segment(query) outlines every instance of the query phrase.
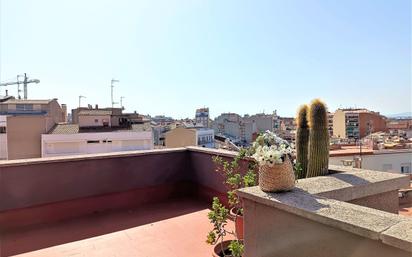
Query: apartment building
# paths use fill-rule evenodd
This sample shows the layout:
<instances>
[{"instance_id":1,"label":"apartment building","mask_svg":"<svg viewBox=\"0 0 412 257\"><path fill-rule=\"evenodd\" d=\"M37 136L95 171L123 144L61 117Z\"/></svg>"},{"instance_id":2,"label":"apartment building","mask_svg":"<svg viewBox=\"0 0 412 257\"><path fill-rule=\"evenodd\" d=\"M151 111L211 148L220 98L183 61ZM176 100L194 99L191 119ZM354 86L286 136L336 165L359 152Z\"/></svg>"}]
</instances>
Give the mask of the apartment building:
<instances>
[{"instance_id":1,"label":"apartment building","mask_svg":"<svg viewBox=\"0 0 412 257\"><path fill-rule=\"evenodd\" d=\"M209 116L209 108L200 108L196 110L195 118L195 122L198 124L202 124L202 126L206 128L210 127Z\"/></svg>"},{"instance_id":2,"label":"apartment building","mask_svg":"<svg viewBox=\"0 0 412 257\"><path fill-rule=\"evenodd\" d=\"M330 153L329 163L333 165L350 166L359 167L361 164L361 168L371 170L405 174L412 174L412 149L397 149L389 150L385 149L379 150L375 150L363 147L361 150L359 146L347 146L336 150L331 150Z\"/></svg>"},{"instance_id":3,"label":"apartment building","mask_svg":"<svg viewBox=\"0 0 412 257\"><path fill-rule=\"evenodd\" d=\"M81 107L74 109L72 109L71 114L71 123L76 124L80 123L79 122L79 116L83 116L83 119L87 119L87 112L89 112L89 110L93 110L93 112L92 116L95 116L98 111L101 115L108 117L109 115L110 117L110 121L107 121L111 124L112 122L114 126L117 126L116 122L119 121L119 116L123 115L122 111L123 112L122 108L110 108L112 107L106 108L100 108L97 104L93 109L92 105L88 105L88 107ZM80 115L78 114L83 113Z\"/></svg>"},{"instance_id":4,"label":"apartment building","mask_svg":"<svg viewBox=\"0 0 412 257\"><path fill-rule=\"evenodd\" d=\"M249 115L244 115L243 119L245 123L254 123L254 127L255 126L257 131L254 132L264 132L268 130L270 131L274 131L276 123L277 117L275 111L273 114L257 113L259 114Z\"/></svg>"},{"instance_id":5,"label":"apartment building","mask_svg":"<svg viewBox=\"0 0 412 257\"><path fill-rule=\"evenodd\" d=\"M0 139L1 145L0 154L0 158L9 160L41 157L41 134L47 133L55 124L66 121L66 115L67 113L65 105L60 106L56 99L42 100L15 99L14 97L8 97L0 100Z\"/></svg>"},{"instance_id":6,"label":"apartment building","mask_svg":"<svg viewBox=\"0 0 412 257\"><path fill-rule=\"evenodd\" d=\"M214 148L215 145L214 140L214 130L212 129L200 127L188 127L182 126L171 130L165 133L165 146L168 148L172 148L190 146L199 146L209 148Z\"/></svg>"},{"instance_id":7,"label":"apartment building","mask_svg":"<svg viewBox=\"0 0 412 257\"><path fill-rule=\"evenodd\" d=\"M386 127L387 131L392 134L402 136L408 138L412 138L412 119L389 119L388 121L387 119Z\"/></svg>"},{"instance_id":8,"label":"apartment building","mask_svg":"<svg viewBox=\"0 0 412 257\"><path fill-rule=\"evenodd\" d=\"M215 118L212 128L214 129L216 134L222 135L229 139L233 142L239 145L245 145L250 144L253 140L253 136L261 132L268 131L266 130L272 131L279 130L281 122L280 118L276 115L276 111L271 114L260 113L252 115L244 115L243 117L235 113L224 113Z\"/></svg>"},{"instance_id":9,"label":"apartment building","mask_svg":"<svg viewBox=\"0 0 412 257\"><path fill-rule=\"evenodd\" d=\"M328 112L327 119L328 117L328 128L329 136L332 137L333 135L333 121L334 113Z\"/></svg>"},{"instance_id":10,"label":"apartment building","mask_svg":"<svg viewBox=\"0 0 412 257\"><path fill-rule=\"evenodd\" d=\"M284 139L290 142L294 141L295 140L296 128L296 123L295 118L289 117L278 117L279 125L275 131L275 133Z\"/></svg>"},{"instance_id":11,"label":"apartment building","mask_svg":"<svg viewBox=\"0 0 412 257\"><path fill-rule=\"evenodd\" d=\"M76 124L61 123L56 125L47 133L42 135L42 157L69 155L100 153L114 152L136 150L146 150L153 149L153 135L149 120L145 119L136 113L127 114L123 114L119 108L109 108L99 109L97 105L95 109L80 109L72 111L73 116L78 123Z\"/></svg>"},{"instance_id":12,"label":"apartment building","mask_svg":"<svg viewBox=\"0 0 412 257\"><path fill-rule=\"evenodd\" d=\"M373 112L366 109L338 109L333 116L333 135L339 138L344 138L356 140L364 137L372 133L386 130L386 121L385 117L379 114L379 112Z\"/></svg>"}]
</instances>

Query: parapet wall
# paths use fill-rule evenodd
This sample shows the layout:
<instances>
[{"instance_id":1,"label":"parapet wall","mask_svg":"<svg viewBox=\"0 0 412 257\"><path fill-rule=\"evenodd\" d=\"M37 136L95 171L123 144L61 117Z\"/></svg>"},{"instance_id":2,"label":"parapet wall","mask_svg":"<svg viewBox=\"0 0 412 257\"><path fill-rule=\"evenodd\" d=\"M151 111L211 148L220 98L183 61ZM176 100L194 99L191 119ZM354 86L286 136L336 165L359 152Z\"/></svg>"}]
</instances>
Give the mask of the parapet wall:
<instances>
[{"instance_id":1,"label":"parapet wall","mask_svg":"<svg viewBox=\"0 0 412 257\"><path fill-rule=\"evenodd\" d=\"M245 188L238 191L239 196L243 199L244 207L245 256L305 257L310 256L343 257L391 256L408 257L412 255L412 223L411 219L377 209L391 209L391 200L398 202L397 189L404 187L409 184L409 177L401 175L363 170L346 170L348 171L327 176L300 180L292 191L280 193L265 193L258 187ZM353 204L348 202L369 206L375 205L376 209Z\"/></svg>"}]
</instances>

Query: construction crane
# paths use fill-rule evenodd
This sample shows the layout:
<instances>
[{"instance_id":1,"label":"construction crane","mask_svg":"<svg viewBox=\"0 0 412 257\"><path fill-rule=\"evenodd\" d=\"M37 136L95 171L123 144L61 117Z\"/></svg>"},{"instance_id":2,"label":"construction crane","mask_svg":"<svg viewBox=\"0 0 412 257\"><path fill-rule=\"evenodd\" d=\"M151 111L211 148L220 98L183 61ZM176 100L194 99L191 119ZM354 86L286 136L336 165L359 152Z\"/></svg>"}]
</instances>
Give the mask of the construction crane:
<instances>
[{"instance_id":1,"label":"construction crane","mask_svg":"<svg viewBox=\"0 0 412 257\"><path fill-rule=\"evenodd\" d=\"M24 74L24 79L23 81L19 81L19 77L21 77L21 75L18 75L17 77L17 81L2 83L0 83L0 86L18 85L18 98L20 99L20 84L23 84L24 88L24 99L27 99L27 85L31 83L36 83L36 84L40 83L40 80L36 79L31 79L29 80L25 72Z\"/></svg>"}]
</instances>

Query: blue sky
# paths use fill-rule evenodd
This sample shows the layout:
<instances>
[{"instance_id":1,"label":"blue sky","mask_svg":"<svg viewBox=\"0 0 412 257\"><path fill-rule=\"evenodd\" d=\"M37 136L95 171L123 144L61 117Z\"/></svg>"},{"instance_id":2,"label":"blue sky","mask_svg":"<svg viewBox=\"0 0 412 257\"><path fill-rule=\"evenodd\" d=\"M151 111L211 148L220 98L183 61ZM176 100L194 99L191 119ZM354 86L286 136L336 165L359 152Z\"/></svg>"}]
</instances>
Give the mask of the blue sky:
<instances>
[{"instance_id":1,"label":"blue sky","mask_svg":"<svg viewBox=\"0 0 412 257\"><path fill-rule=\"evenodd\" d=\"M60 103L67 103L70 109L78 106L78 94L87 96L83 103L110 106L110 79L115 78L120 80L115 89L115 97L125 96L124 103L127 110L153 115L162 114L180 118L194 116L195 108L209 106L213 117L223 112L252 113L277 110L281 116L293 116L299 105L317 97L324 100L332 111L340 107L364 107L387 114L411 111L412 98L411 85L411 2L407 0L344 0L258 0L252 1L240 0L226 1L165 0L161 1L89 0L0 0L0 81L7 81L24 72L41 80L41 84L29 86L29 98L58 98ZM9 93L16 94L16 86L9 86Z\"/></svg>"}]
</instances>

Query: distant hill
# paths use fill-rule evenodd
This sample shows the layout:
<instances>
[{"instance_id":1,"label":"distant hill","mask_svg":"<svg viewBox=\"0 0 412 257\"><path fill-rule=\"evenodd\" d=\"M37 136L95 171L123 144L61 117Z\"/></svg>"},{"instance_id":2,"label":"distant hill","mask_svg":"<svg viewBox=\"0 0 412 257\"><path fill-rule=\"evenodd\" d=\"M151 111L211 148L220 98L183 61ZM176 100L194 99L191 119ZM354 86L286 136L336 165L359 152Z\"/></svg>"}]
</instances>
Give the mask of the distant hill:
<instances>
[{"instance_id":1,"label":"distant hill","mask_svg":"<svg viewBox=\"0 0 412 257\"><path fill-rule=\"evenodd\" d=\"M406 112L402 113L394 114L386 115L386 117L391 118L412 118L412 112Z\"/></svg>"}]
</instances>

